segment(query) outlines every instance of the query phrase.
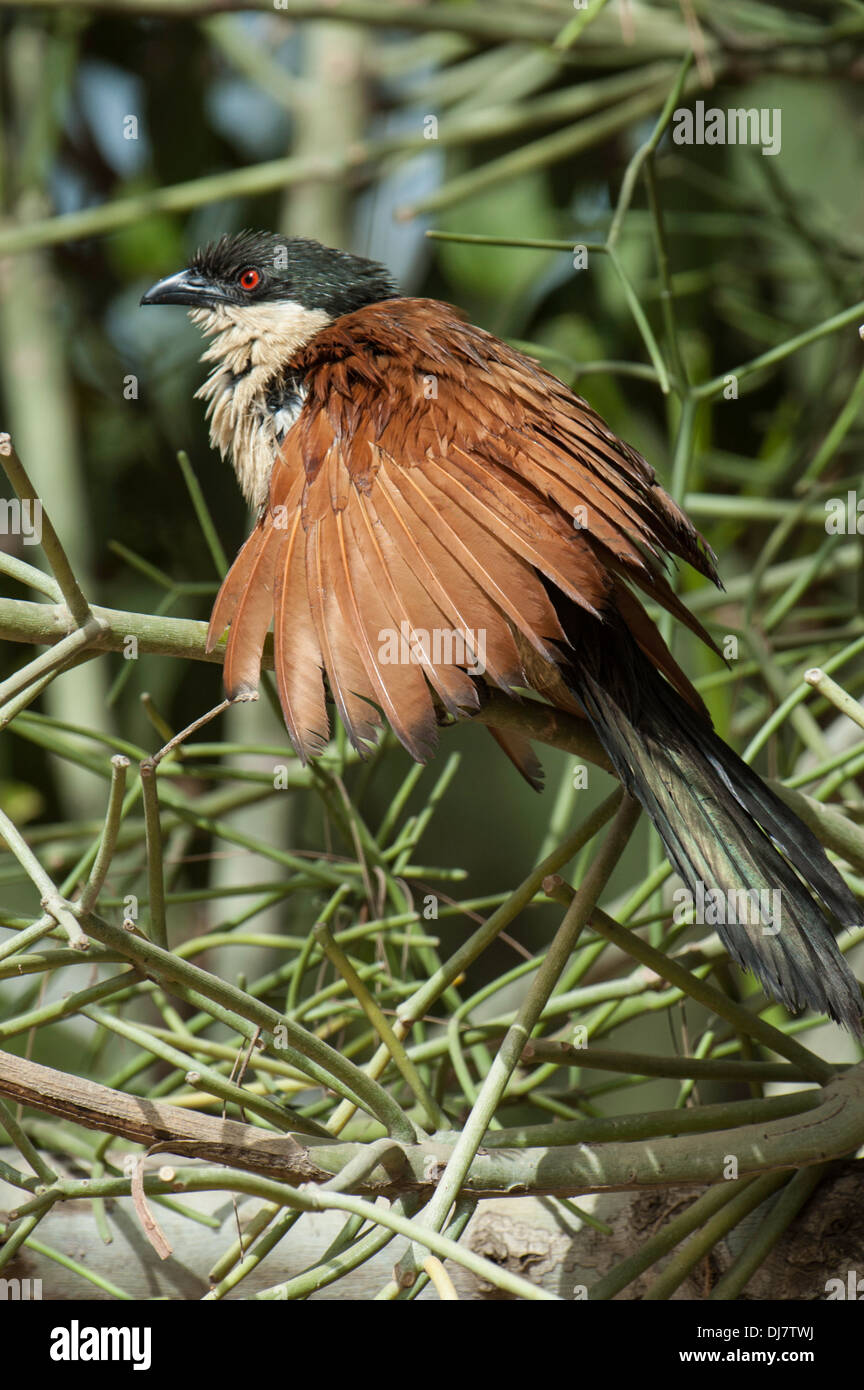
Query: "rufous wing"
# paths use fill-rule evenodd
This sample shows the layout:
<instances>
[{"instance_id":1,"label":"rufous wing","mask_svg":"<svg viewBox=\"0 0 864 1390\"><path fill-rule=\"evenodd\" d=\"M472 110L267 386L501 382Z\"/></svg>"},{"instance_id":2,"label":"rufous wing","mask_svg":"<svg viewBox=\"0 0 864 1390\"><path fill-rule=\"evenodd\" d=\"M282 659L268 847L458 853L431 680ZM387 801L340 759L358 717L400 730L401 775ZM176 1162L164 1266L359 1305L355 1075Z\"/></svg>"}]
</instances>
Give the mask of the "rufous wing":
<instances>
[{"instance_id":1,"label":"rufous wing","mask_svg":"<svg viewBox=\"0 0 864 1390\"><path fill-rule=\"evenodd\" d=\"M289 734L302 759L320 752L329 737L324 681L354 746L368 750L385 718L412 756L424 762L434 750L440 710L458 717L477 708L484 680L513 693L520 687L555 688L552 672L568 661L577 662L555 612L557 590L600 627L611 613L623 619L650 660L695 708L701 703L629 586L633 583L710 641L677 598L663 571L668 556L679 556L715 578L711 555L680 509L658 488L648 464L612 434L591 408L531 361L432 301L393 299L348 314L312 339L292 366L305 382L305 404L274 460L268 504L221 587L211 618L208 649L230 624L224 674L229 695L255 688L268 627L273 623L277 687ZM496 738L533 784L540 769L524 742L498 732ZM549 681L531 678L547 667Z\"/></svg>"}]
</instances>

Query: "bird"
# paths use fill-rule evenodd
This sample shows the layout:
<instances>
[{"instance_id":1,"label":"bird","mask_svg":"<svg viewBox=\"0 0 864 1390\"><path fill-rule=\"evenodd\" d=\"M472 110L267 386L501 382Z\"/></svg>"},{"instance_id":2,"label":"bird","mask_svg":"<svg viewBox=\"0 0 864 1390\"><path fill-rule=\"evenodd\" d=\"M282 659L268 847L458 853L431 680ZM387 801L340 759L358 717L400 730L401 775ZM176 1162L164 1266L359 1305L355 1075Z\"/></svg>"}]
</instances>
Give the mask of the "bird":
<instances>
[{"instance_id":1,"label":"bird","mask_svg":"<svg viewBox=\"0 0 864 1390\"><path fill-rule=\"evenodd\" d=\"M680 560L719 585L715 554L639 453L619 438L591 406L542 366L441 301L404 295L384 265L310 239L251 230L226 234L199 250L186 267L151 286L141 305L183 305L208 342L201 359L210 370L196 395L205 402L212 447L230 463L257 519L215 597L206 644L210 652L225 635L224 682L228 698L248 696L258 688L264 642L272 624L275 678L288 735L302 762L321 753L330 738L328 694L354 747L365 756L387 722L411 757L423 763L434 754L440 722L476 713L490 688L517 700L529 691L559 710L587 719L627 792L641 803L662 839L669 861L697 902L712 894L779 894L780 920L719 913L717 932L730 955L793 1013L808 1005L862 1037L862 991L835 940L837 928L862 925L860 905L810 829L716 733L703 701L642 604L640 593L718 650L669 582L670 567ZM541 770L527 738L499 728L495 739L531 784L540 786Z\"/></svg>"}]
</instances>

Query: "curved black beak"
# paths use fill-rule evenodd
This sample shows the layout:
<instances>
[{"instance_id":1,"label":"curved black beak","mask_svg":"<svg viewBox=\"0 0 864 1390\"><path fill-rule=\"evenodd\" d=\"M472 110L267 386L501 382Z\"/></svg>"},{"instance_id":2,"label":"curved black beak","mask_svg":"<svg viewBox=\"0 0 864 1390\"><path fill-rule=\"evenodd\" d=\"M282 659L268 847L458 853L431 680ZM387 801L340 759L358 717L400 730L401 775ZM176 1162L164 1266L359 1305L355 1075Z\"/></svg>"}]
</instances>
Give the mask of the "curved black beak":
<instances>
[{"instance_id":1,"label":"curved black beak","mask_svg":"<svg viewBox=\"0 0 864 1390\"><path fill-rule=\"evenodd\" d=\"M154 284L141 298L140 305L174 304L205 308L224 301L225 297L212 282L190 270L185 269Z\"/></svg>"}]
</instances>

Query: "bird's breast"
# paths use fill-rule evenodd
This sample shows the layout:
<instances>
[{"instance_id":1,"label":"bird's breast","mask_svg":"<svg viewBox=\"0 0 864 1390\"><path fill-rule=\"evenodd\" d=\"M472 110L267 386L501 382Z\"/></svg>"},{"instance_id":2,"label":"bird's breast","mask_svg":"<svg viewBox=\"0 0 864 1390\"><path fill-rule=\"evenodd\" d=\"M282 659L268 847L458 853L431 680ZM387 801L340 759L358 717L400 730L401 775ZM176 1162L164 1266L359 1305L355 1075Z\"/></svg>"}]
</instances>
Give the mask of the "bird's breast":
<instances>
[{"instance_id":1,"label":"bird's breast","mask_svg":"<svg viewBox=\"0 0 864 1390\"><path fill-rule=\"evenodd\" d=\"M298 418L306 396L301 377L291 370L292 359L303 344L330 321L323 311L300 310L299 306L283 304L250 310L191 315L213 341L201 358L215 365L196 395L206 401L211 443L234 468L243 496L256 510L268 501L270 475L277 450Z\"/></svg>"}]
</instances>

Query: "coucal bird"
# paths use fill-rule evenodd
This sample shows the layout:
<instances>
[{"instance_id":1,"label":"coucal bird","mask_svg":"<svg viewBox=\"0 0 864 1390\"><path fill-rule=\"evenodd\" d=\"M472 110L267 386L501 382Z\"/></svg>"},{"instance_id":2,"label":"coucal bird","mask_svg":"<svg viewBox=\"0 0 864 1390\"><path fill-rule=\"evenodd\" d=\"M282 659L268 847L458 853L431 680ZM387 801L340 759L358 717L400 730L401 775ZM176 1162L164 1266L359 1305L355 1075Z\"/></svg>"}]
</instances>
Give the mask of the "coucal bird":
<instances>
[{"instance_id":1,"label":"coucal bird","mask_svg":"<svg viewBox=\"0 0 864 1390\"><path fill-rule=\"evenodd\" d=\"M141 304L184 305L210 342L202 357L212 368L198 395L206 400L212 445L231 461L258 521L226 577L213 607L208 642L211 650L230 625L223 672L229 697L257 689L264 638L273 624L276 682L288 732L301 760L320 754L330 737L325 682L354 747L367 751L386 718L411 757L424 762L435 749L439 709L459 717L478 709L484 681L511 694L530 688L560 709L586 716L625 786L649 814L678 873L693 893L780 890L781 922L717 925L730 954L793 1012L807 1004L860 1033L862 995L831 930L862 923L862 911L812 833L714 732L705 706L635 594L639 589L714 646L671 587L664 569L675 556L719 584L712 552L639 454L616 436L590 406L537 364L438 301L402 296L384 266L308 240L248 232L224 237L198 253L188 267L151 287ZM537 781L537 765L526 741L500 730L498 740L529 780Z\"/></svg>"}]
</instances>

